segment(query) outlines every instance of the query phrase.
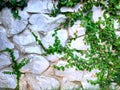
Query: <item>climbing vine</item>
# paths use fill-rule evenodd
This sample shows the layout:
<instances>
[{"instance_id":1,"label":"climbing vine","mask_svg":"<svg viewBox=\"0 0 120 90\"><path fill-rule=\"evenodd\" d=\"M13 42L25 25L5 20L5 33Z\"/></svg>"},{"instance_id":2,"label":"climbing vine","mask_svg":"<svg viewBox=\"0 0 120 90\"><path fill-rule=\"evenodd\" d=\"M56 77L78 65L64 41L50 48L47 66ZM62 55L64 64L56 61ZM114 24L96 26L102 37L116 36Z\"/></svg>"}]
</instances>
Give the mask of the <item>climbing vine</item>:
<instances>
[{"instance_id":1,"label":"climbing vine","mask_svg":"<svg viewBox=\"0 0 120 90\"><path fill-rule=\"evenodd\" d=\"M86 31L84 41L85 39L85 44L90 46L89 50L84 51L75 49L71 49L71 42L77 38L77 35L75 35L75 38L70 38L70 40L65 44L67 45L63 47L57 35L57 31L61 29L61 27L58 27L55 31L52 36L55 38L55 42L53 46L49 46L49 48L45 48L44 45L35 33L31 31L32 35L34 36L37 43L42 47L45 52L44 55L52 54L56 53L60 54L64 53L62 59L67 61L68 65L57 67L59 66L54 65L55 68L59 70L63 70L66 68L75 67L77 71L78 70L86 70L90 71L94 69L98 69L99 71L100 72L96 73L97 78L98 79L93 81L89 80L90 83L95 85L98 84L102 90L110 90L111 84L114 83L119 86L120 86L120 37L116 36L115 31L114 25L115 19L120 25L120 1L118 0L58 0L58 4L56 6L54 3L54 10L52 10L50 16L56 16L59 14L63 14L67 17L65 22L61 24L64 28L70 27L73 26L75 21L80 20L81 22L81 26L85 27ZM20 19L18 8L23 9L27 4L27 0L18 0L20 1L14 0L1 0L0 3L0 10L1 10L6 7L11 8L14 18L16 18ZM16 90L20 89L19 88L19 81L21 74L23 74L20 70L21 67L28 63L28 60L24 59L19 63L15 60L15 57L12 50L8 48L0 52L8 52L10 55L12 63L12 67L13 71L6 71L3 73L8 74L15 74L17 77L18 82ZM103 19L100 17L98 21L95 22L92 18L93 14L92 10L93 6L100 7L104 11L103 14ZM69 7L71 8L78 4L78 3L83 5L82 6L78 11L74 12L61 12L61 8L64 7ZM79 57L76 53L75 55L76 52L80 54L85 56L85 58ZM120 31L120 28L116 29Z\"/></svg>"},{"instance_id":2,"label":"climbing vine","mask_svg":"<svg viewBox=\"0 0 120 90\"><path fill-rule=\"evenodd\" d=\"M63 25L65 29L66 28L70 26L73 26L75 21L80 20L81 22L81 26L85 27L86 29L85 37L84 39L86 44L90 46L89 50L84 51L73 49L70 48L71 44L72 41L76 39L71 39L66 45L65 47L62 46L58 37L57 36L56 29L53 36L55 39L56 40L54 44L47 49L45 49L45 52L48 54L54 54L55 52L60 53L64 53L64 55L62 58L62 59L67 60L68 64L67 65L58 67L58 66L55 65L53 66L59 70L63 70L66 68L72 67L76 67L77 70L86 70L90 71L94 69L98 69L99 71L100 72L96 73L97 78L98 79L93 81L89 80L90 83L95 85L98 84L102 90L110 90L112 82L113 83L114 83L119 86L120 86L120 63L119 65L120 59L120 37L116 36L115 32L114 23L116 19L119 24L120 24L120 1L118 0L107 0L109 1L103 0L87 0L83 1L73 0L59 0L57 5L56 5L54 11L53 9L50 15L51 16L56 16L56 15L61 13L65 15L67 17L65 22L60 25ZM101 7L102 10L104 10L103 15L103 17L105 19L99 18L99 20L95 22L92 18L93 14L92 10L93 6L100 7ZM69 12L63 13L60 11L61 7L65 6L66 7L72 7L76 5L78 3L79 3L83 5L77 12ZM80 54L85 56L85 58L80 57L77 55L73 53L75 52L80 53ZM116 30L120 30L119 28ZM44 46L42 43L41 44Z\"/></svg>"},{"instance_id":3,"label":"climbing vine","mask_svg":"<svg viewBox=\"0 0 120 90\"><path fill-rule=\"evenodd\" d=\"M0 53L7 52L9 53L11 59L12 65L13 66L11 66L13 70L11 71L5 71L2 73L7 74L13 75L14 73L16 76L17 81L17 85L15 89L15 90L19 90L19 83L21 75L25 73L23 73L19 70L30 61L24 58L23 60L22 58L22 60L19 64L15 58L14 53L12 49L7 48L4 50L0 51Z\"/></svg>"}]
</instances>

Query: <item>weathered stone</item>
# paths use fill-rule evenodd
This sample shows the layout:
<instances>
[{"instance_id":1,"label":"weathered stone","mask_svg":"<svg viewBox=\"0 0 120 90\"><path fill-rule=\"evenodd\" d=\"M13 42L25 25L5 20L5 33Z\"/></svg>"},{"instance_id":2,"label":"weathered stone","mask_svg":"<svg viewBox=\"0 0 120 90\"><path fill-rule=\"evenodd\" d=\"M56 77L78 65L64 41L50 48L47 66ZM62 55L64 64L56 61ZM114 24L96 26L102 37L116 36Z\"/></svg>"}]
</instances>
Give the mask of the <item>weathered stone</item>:
<instances>
[{"instance_id":1,"label":"weathered stone","mask_svg":"<svg viewBox=\"0 0 120 90\"><path fill-rule=\"evenodd\" d=\"M79 81L77 82L71 82L64 78L61 85L61 90L82 90L81 87L82 86L80 82Z\"/></svg>"},{"instance_id":2,"label":"weathered stone","mask_svg":"<svg viewBox=\"0 0 120 90\"><path fill-rule=\"evenodd\" d=\"M14 54L16 61L19 57L19 51L18 50L14 50Z\"/></svg>"},{"instance_id":3,"label":"weathered stone","mask_svg":"<svg viewBox=\"0 0 120 90\"><path fill-rule=\"evenodd\" d=\"M95 23L96 22L99 20L100 19L98 18L103 16L103 13L100 6L99 7L93 6L92 10L93 12L93 16L92 17Z\"/></svg>"},{"instance_id":4,"label":"weathered stone","mask_svg":"<svg viewBox=\"0 0 120 90\"><path fill-rule=\"evenodd\" d=\"M55 68L55 74L58 76L63 77L70 81L80 81L83 77L83 71L76 71L75 68L65 68L65 70L64 71L60 70L56 70ZM64 66L68 63L64 61L63 61L59 61L57 64L57 66Z\"/></svg>"},{"instance_id":5,"label":"weathered stone","mask_svg":"<svg viewBox=\"0 0 120 90\"><path fill-rule=\"evenodd\" d=\"M71 48L74 48L78 50L85 50L89 49L89 46L87 45L85 45L84 40L84 36L77 38L76 40L72 41L71 46Z\"/></svg>"},{"instance_id":6,"label":"weathered stone","mask_svg":"<svg viewBox=\"0 0 120 90\"><path fill-rule=\"evenodd\" d=\"M23 51L21 52L27 53L40 54L41 54L41 47L37 45L33 45L35 46L26 46L23 48L22 49Z\"/></svg>"},{"instance_id":7,"label":"weathered stone","mask_svg":"<svg viewBox=\"0 0 120 90\"><path fill-rule=\"evenodd\" d=\"M7 8L3 9L1 13L2 13L2 17L0 18L2 18L2 22L5 27L7 30L8 37L9 36L16 34L17 34L23 31L28 23L27 18L28 20L29 14L28 16L27 12L23 11L19 11L19 15L21 16L21 20L15 19L14 18L12 14L10 9Z\"/></svg>"},{"instance_id":8,"label":"weathered stone","mask_svg":"<svg viewBox=\"0 0 120 90\"><path fill-rule=\"evenodd\" d=\"M59 54L56 53L52 54L45 56L46 59L51 62L55 62L59 60L60 60L60 59L63 55L64 54Z\"/></svg>"},{"instance_id":9,"label":"weathered stone","mask_svg":"<svg viewBox=\"0 0 120 90\"><path fill-rule=\"evenodd\" d=\"M92 90L90 89L94 90L98 90L99 89L99 85L92 85L87 81L90 80L96 80L97 78L95 74L96 73L100 71L98 70L93 70L91 72L85 71L84 72L83 79L82 77L81 83L84 89L88 89Z\"/></svg>"},{"instance_id":10,"label":"weathered stone","mask_svg":"<svg viewBox=\"0 0 120 90\"><path fill-rule=\"evenodd\" d=\"M55 37L54 37L51 35L55 32L53 31L49 31L47 35L46 36L42 38L42 42L45 48L48 48L49 46L53 46L53 45L55 41ZM68 39L68 35L66 30L59 30L58 32L57 30L57 35L63 47L64 45L65 47L66 41Z\"/></svg>"},{"instance_id":11,"label":"weathered stone","mask_svg":"<svg viewBox=\"0 0 120 90\"><path fill-rule=\"evenodd\" d=\"M114 28L117 29L119 28L119 24L117 20L115 20L114 23Z\"/></svg>"},{"instance_id":12,"label":"weathered stone","mask_svg":"<svg viewBox=\"0 0 120 90\"><path fill-rule=\"evenodd\" d=\"M27 56L28 60L29 58L29 63L24 66L21 68L21 72L28 73L40 74L44 72L49 66L49 62L42 56L34 55L35 54Z\"/></svg>"},{"instance_id":13,"label":"weathered stone","mask_svg":"<svg viewBox=\"0 0 120 90\"><path fill-rule=\"evenodd\" d=\"M80 3L76 5L72 8L70 7L63 7L59 10L62 12L77 12L82 6Z\"/></svg>"},{"instance_id":14,"label":"weathered stone","mask_svg":"<svg viewBox=\"0 0 120 90\"><path fill-rule=\"evenodd\" d=\"M59 15L56 17L50 17L49 15L41 14L35 14L31 16L29 20L29 21L31 25L29 25L29 28L34 31L44 31L45 32L53 30L59 26L60 24L60 23L64 22L66 17L63 15Z\"/></svg>"},{"instance_id":15,"label":"weathered stone","mask_svg":"<svg viewBox=\"0 0 120 90\"><path fill-rule=\"evenodd\" d=\"M0 69L1 69L11 64L10 58L6 55L4 54L0 54Z\"/></svg>"},{"instance_id":16,"label":"weathered stone","mask_svg":"<svg viewBox=\"0 0 120 90\"><path fill-rule=\"evenodd\" d=\"M26 75L22 77L20 81L20 90L52 90L53 89L58 90L59 86L60 86L59 82L55 79L50 77L41 76L33 75Z\"/></svg>"},{"instance_id":17,"label":"weathered stone","mask_svg":"<svg viewBox=\"0 0 120 90\"><path fill-rule=\"evenodd\" d=\"M28 4L25 10L28 12L33 13L50 13L53 8L53 5L52 0L29 0Z\"/></svg>"},{"instance_id":18,"label":"weathered stone","mask_svg":"<svg viewBox=\"0 0 120 90\"><path fill-rule=\"evenodd\" d=\"M69 34L70 37L74 38L76 34L79 38L79 36L85 35L85 33L86 29L84 27L80 26L80 21L76 21L78 22L75 22L73 26L68 28L70 29L68 30Z\"/></svg>"},{"instance_id":19,"label":"weathered stone","mask_svg":"<svg viewBox=\"0 0 120 90\"><path fill-rule=\"evenodd\" d=\"M1 71L0 72L0 88L8 88L15 89L17 85L16 75L11 75L2 73L5 71L11 71L11 69L5 69Z\"/></svg>"},{"instance_id":20,"label":"weathered stone","mask_svg":"<svg viewBox=\"0 0 120 90\"><path fill-rule=\"evenodd\" d=\"M4 28L0 26L0 50L3 50L7 48L13 49L14 47L13 43L11 43L7 37L6 33Z\"/></svg>"},{"instance_id":21,"label":"weathered stone","mask_svg":"<svg viewBox=\"0 0 120 90\"><path fill-rule=\"evenodd\" d=\"M44 72L42 74L43 76L52 77L50 76L55 77L54 68L52 64L51 64L49 68Z\"/></svg>"},{"instance_id":22,"label":"weathered stone","mask_svg":"<svg viewBox=\"0 0 120 90\"><path fill-rule=\"evenodd\" d=\"M116 37L120 37L120 31L115 31L115 34L118 36Z\"/></svg>"},{"instance_id":23,"label":"weathered stone","mask_svg":"<svg viewBox=\"0 0 120 90\"><path fill-rule=\"evenodd\" d=\"M41 49L37 44L34 37L29 30L25 30L24 32L19 35L15 35L13 38L13 41L21 51L21 52L26 53L35 53L40 54L41 53ZM38 34L37 33L37 35L38 35Z\"/></svg>"}]
</instances>

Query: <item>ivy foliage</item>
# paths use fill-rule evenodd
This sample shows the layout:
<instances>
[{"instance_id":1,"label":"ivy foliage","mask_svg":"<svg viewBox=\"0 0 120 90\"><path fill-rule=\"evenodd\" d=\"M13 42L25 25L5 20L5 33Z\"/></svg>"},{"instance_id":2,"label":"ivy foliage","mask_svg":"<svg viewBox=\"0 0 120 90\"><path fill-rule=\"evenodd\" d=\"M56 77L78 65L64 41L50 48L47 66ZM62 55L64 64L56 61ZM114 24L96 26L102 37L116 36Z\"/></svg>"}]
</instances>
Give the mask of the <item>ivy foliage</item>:
<instances>
[{"instance_id":1,"label":"ivy foliage","mask_svg":"<svg viewBox=\"0 0 120 90\"><path fill-rule=\"evenodd\" d=\"M27 0L0 0L0 11L4 8L6 8L4 7L10 8L14 18L17 19L15 18L21 19L21 17L19 15L19 10L17 9L19 9L23 10L26 5L27 7Z\"/></svg>"},{"instance_id":2,"label":"ivy foliage","mask_svg":"<svg viewBox=\"0 0 120 90\"><path fill-rule=\"evenodd\" d=\"M11 59L12 65L12 69L14 70L10 71L5 71L2 73L6 74L10 74L10 75L14 74L18 77L16 77L17 81L17 85L15 90L19 90L19 81L22 74L25 74L21 72L20 73L20 69L30 61L24 58L23 60L22 58L22 60L19 64L15 58L14 53L12 49L7 48L4 50L0 51L0 53L7 52L9 53Z\"/></svg>"},{"instance_id":3,"label":"ivy foliage","mask_svg":"<svg viewBox=\"0 0 120 90\"><path fill-rule=\"evenodd\" d=\"M52 48L52 46L50 46L48 50L47 48L45 51L47 54L54 54L55 52L59 53L60 52L64 53L64 55L65 56L61 57L69 63L67 65L58 67L59 66L53 66L59 70L63 70L66 68L72 67L76 67L77 70L86 70L90 71L94 69L100 70L99 71L97 74L96 72L97 80L91 81L89 80L90 83L96 85L98 83L101 89L102 90L110 90L111 85L112 83L116 83L116 85L120 86L120 63L119 65L120 59L120 37L116 36L115 32L114 23L116 19L119 24L120 24L120 1L118 0L87 0L80 2L82 1L72 0L60 0L61 2L58 1L58 3L54 10L52 11L51 15L54 16L61 13L60 10L60 8L64 6L67 7L72 7L78 3L80 3L84 6L81 9L76 12L62 13L63 14L67 17L66 20L67 21L61 24L66 28L70 26L73 26L75 21L80 20L81 22L81 26L85 27L86 29L85 37L84 39L86 44L90 46L89 50L85 51L84 51L73 49L70 48L71 44L72 41L76 39L70 39L70 40L66 45L65 47L62 47L60 41L58 37L55 37L58 35L53 35L56 39L54 40L56 40ZM92 19L93 14L92 10L93 6L99 7L100 6L103 11L104 9L103 18L105 19L99 18L99 20L95 22L94 23L93 17ZM73 52L81 53L80 54L85 56L85 58L80 57ZM120 30L120 28L116 29L119 30ZM72 5L71 3L72 1Z\"/></svg>"},{"instance_id":4,"label":"ivy foliage","mask_svg":"<svg viewBox=\"0 0 120 90\"><path fill-rule=\"evenodd\" d=\"M81 1L79 0L58 0L58 4L56 5L54 5L54 11L53 9L50 15L50 16L54 16L54 17L58 14L62 12L60 10L63 6L68 7L73 7L79 3Z\"/></svg>"}]
</instances>

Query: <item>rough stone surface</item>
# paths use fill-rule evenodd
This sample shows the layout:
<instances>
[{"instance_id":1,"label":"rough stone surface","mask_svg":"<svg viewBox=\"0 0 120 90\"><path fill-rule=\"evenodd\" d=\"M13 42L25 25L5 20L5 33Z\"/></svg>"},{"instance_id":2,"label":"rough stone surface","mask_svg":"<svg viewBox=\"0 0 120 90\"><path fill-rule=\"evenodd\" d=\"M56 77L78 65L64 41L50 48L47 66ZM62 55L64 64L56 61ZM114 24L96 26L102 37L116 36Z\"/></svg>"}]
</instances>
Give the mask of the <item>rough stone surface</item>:
<instances>
[{"instance_id":1,"label":"rough stone surface","mask_svg":"<svg viewBox=\"0 0 120 90\"><path fill-rule=\"evenodd\" d=\"M119 24L117 20L115 20L114 23L114 27L115 29L119 29Z\"/></svg>"},{"instance_id":2,"label":"rough stone surface","mask_svg":"<svg viewBox=\"0 0 120 90\"><path fill-rule=\"evenodd\" d=\"M35 39L29 30L25 30L24 32L19 35L15 35L13 38L13 41L21 51L21 52L28 53L35 53L40 54L41 52L41 48L40 48L38 44L37 46ZM38 35L38 34L37 33L37 35Z\"/></svg>"},{"instance_id":3,"label":"rough stone surface","mask_svg":"<svg viewBox=\"0 0 120 90\"><path fill-rule=\"evenodd\" d=\"M0 87L3 88L8 88L15 89L17 85L16 75L15 77L15 75L3 74L4 71L12 71L9 69L5 69L1 71L0 72Z\"/></svg>"},{"instance_id":4,"label":"rough stone surface","mask_svg":"<svg viewBox=\"0 0 120 90\"><path fill-rule=\"evenodd\" d=\"M59 15L56 17L51 17L47 15L43 14L35 14L31 16L29 20L29 21L31 25L29 25L29 28L34 31L44 31L44 32L53 30L59 26L61 22L64 22L65 20L65 16L63 15Z\"/></svg>"},{"instance_id":5,"label":"rough stone surface","mask_svg":"<svg viewBox=\"0 0 120 90\"><path fill-rule=\"evenodd\" d=\"M74 48L78 50L85 50L89 49L89 46L87 45L85 45L84 38L84 36L77 38L76 40L72 41L71 46L71 48Z\"/></svg>"},{"instance_id":6,"label":"rough stone surface","mask_svg":"<svg viewBox=\"0 0 120 90\"><path fill-rule=\"evenodd\" d=\"M70 37L74 38L75 37L75 33L78 37L84 35L85 35L85 31L86 31L84 27L80 26L80 21L76 21L78 22L75 22L73 26L69 28L68 32Z\"/></svg>"},{"instance_id":7,"label":"rough stone surface","mask_svg":"<svg viewBox=\"0 0 120 90\"><path fill-rule=\"evenodd\" d=\"M25 10L30 13L50 13L53 8L52 0L29 0L28 4Z\"/></svg>"},{"instance_id":8,"label":"rough stone surface","mask_svg":"<svg viewBox=\"0 0 120 90\"><path fill-rule=\"evenodd\" d=\"M86 80L96 80L97 78L95 74L96 73L100 71L98 70L92 70L91 72L85 71L84 74L83 79L82 77L81 83L84 89L88 89L97 90L99 89L99 85L92 85Z\"/></svg>"},{"instance_id":9,"label":"rough stone surface","mask_svg":"<svg viewBox=\"0 0 120 90\"><path fill-rule=\"evenodd\" d=\"M24 66L21 68L21 72L29 73L40 74L46 70L49 66L49 62L42 56L35 55L33 54L34 55L29 55L27 58L29 59L29 63Z\"/></svg>"},{"instance_id":10,"label":"rough stone surface","mask_svg":"<svg viewBox=\"0 0 120 90\"><path fill-rule=\"evenodd\" d=\"M7 32L8 36L15 35L13 34L17 34L23 31L28 23L27 18L28 20L29 14L28 16L27 12L23 11L19 11L19 15L21 16L21 20L15 19L14 18L12 14L11 15L11 10L7 8L3 9L1 13L2 13L2 22L5 27L7 30Z\"/></svg>"},{"instance_id":11,"label":"rough stone surface","mask_svg":"<svg viewBox=\"0 0 120 90\"><path fill-rule=\"evenodd\" d=\"M120 31L115 31L115 34L118 36L116 37L120 37Z\"/></svg>"},{"instance_id":12,"label":"rough stone surface","mask_svg":"<svg viewBox=\"0 0 120 90\"><path fill-rule=\"evenodd\" d=\"M93 6L92 10L93 12L93 17L92 17L95 23L96 22L99 20L99 17L102 17L103 13L100 6L99 7Z\"/></svg>"},{"instance_id":13,"label":"rough stone surface","mask_svg":"<svg viewBox=\"0 0 120 90\"><path fill-rule=\"evenodd\" d=\"M64 71L60 70L56 70L55 68L55 74L58 76L63 77L70 81L80 81L83 77L83 71L76 71L75 68L65 68L65 70ZM67 62L63 61L59 61L57 64L57 66L63 66L67 64Z\"/></svg>"},{"instance_id":14,"label":"rough stone surface","mask_svg":"<svg viewBox=\"0 0 120 90\"><path fill-rule=\"evenodd\" d=\"M53 45L55 41L55 38L51 35L55 32L53 31L49 31L47 35L46 36L42 38L42 42L47 49L49 46L53 46ZM66 30L60 30L57 32L57 36L58 36L60 41L63 47L64 45L65 47L66 40L68 39L68 35Z\"/></svg>"},{"instance_id":15,"label":"rough stone surface","mask_svg":"<svg viewBox=\"0 0 120 90\"><path fill-rule=\"evenodd\" d=\"M20 86L20 90L52 90L53 89L58 90L58 89L60 85L58 81L58 80L55 79L51 77L40 76L34 75L25 75L25 76L21 78Z\"/></svg>"},{"instance_id":16,"label":"rough stone surface","mask_svg":"<svg viewBox=\"0 0 120 90\"><path fill-rule=\"evenodd\" d=\"M1 69L11 64L10 58L6 55L4 54L0 54L0 69Z\"/></svg>"},{"instance_id":17,"label":"rough stone surface","mask_svg":"<svg viewBox=\"0 0 120 90\"><path fill-rule=\"evenodd\" d=\"M79 82L71 82L65 79L63 79L61 86L61 90L82 90L81 87L81 83Z\"/></svg>"},{"instance_id":18,"label":"rough stone surface","mask_svg":"<svg viewBox=\"0 0 120 90\"><path fill-rule=\"evenodd\" d=\"M11 43L7 37L6 33L4 28L0 26L0 50L3 50L7 48L13 49L14 47L13 43Z\"/></svg>"},{"instance_id":19,"label":"rough stone surface","mask_svg":"<svg viewBox=\"0 0 120 90\"><path fill-rule=\"evenodd\" d=\"M55 62L59 60L63 55L55 53L53 54L48 55L45 57L48 61L52 62Z\"/></svg>"}]
</instances>

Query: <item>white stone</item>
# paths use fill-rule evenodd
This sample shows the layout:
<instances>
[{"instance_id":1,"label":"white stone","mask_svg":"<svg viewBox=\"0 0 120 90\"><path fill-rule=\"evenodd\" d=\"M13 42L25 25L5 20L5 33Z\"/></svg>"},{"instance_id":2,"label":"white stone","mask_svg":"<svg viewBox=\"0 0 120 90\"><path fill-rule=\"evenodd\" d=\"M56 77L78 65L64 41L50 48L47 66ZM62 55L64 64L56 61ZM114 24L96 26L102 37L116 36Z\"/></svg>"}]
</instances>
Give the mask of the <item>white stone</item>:
<instances>
[{"instance_id":1,"label":"white stone","mask_svg":"<svg viewBox=\"0 0 120 90\"><path fill-rule=\"evenodd\" d=\"M29 20L29 21L31 25L29 25L29 28L34 31L44 31L45 32L53 30L59 26L60 24L60 23L64 22L66 17L63 15L59 15L56 17L50 17L49 15L41 14L35 14L31 16Z\"/></svg>"},{"instance_id":2,"label":"white stone","mask_svg":"<svg viewBox=\"0 0 120 90\"><path fill-rule=\"evenodd\" d=\"M85 33L86 29L84 27L80 26L80 21L77 21L77 23L76 21L72 27L69 27L68 33L69 31L69 36L73 38L75 37L75 33L78 37L84 35L85 35Z\"/></svg>"},{"instance_id":3,"label":"white stone","mask_svg":"<svg viewBox=\"0 0 120 90\"><path fill-rule=\"evenodd\" d=\"M6 55L4 54L0 54L0 69L1 69L11 64L10 58Z\"/></svg>"},{"instance_id":4,"label":"white stone","mask_svg":"<svg viewBox=\"0 0 120 90\"><path fill-rule=\"evenodd\" d=\"M95 23L96 22L99 20L100 19L98 18L103 16L103 13L100 6L99 7L93 6L92 10L93 12L93 16L92 17Z\"/></svg>"},{"instance_id":5,"label":"white stone","mask_svg":"<svg viewBox=\"0 0 120 90\"><path fill-rule=\"evenodd\" d=\"M88 50L89 48L89 46L87 45L85 45L84 38L84 36L77 38L76 40L72 41L71 46L71 48L74 48L78 50Z\"/></svg>"},{"instance_id":6,"label":"white stone","mask_svg":"<svg viewBox=\"0 0 120 90\"><path fill-rule=\"evenodd\" d=\"M119 29L119 24L117 20L115 20L114 23L114 27L115 29Z\"/></svg>"},{"instance_id":7,"label":"white stone","mask_svg":"<svg viewBox=\"0 0 120 90\"><path fill-rule=\"evenodd\" d=\"M5 30L3 27L0 27L0 50L3 50L7 48L13 49L14 47L13 43L11 43L7 37Z\"/></svg>"},{"instance_id":8,"label":"white stone","mask_svg":"<svg viewBox=\"0 0 120 90\"><path fill-rule=\"evenodd\" d=\"M120 31L115 31L115 34L118 36L116 37L120 37Z\"/></svg>"},{"instance_id":9,"label":"white stone","mask_svg":"<svg viewBox=\"0 0 120 90\"><path fill-rule=\"evenodd\" d=\"M78 4L73 7L74 8L68 7L63 7L59 10L62 12L77 12L82 6L79 2Z\"/></svg>"},{"instance_id":10,"label":"white stone","mask_svg":"<svg viewBox=\"0 0 120 90\"><path fill-rule=\"evenodd\" d=\"M34 55L35 54L27 56L28 60L29 58L29 63L24 66L21 68L21 72L29 73L40 74L44 72L49 66L49 62L42 56Z\"/></svg>"},{"instance_id":11,"label":"white stone","mask_svg":"<svg viewBox=\"0 0 120 90\"><path fill-rule=\"evenodd\" d=\"M55 53L53 54L52 54L45 56L46 59L51 62L55 62L59 60L63 55Z\"/></svg>"},{"instance_id":12,"label":"white stone","mask_svg":"<svg viewBox=\"0 0 120 90\"><path fill-rule=\"evenodd\" d=\"M99 85L92 85L87 81L90 80L96 80L97 78L98 77L94 74L100 71L98 70L94 70L96 69L92 70L91 72L85 71L84 74L83 79L82 77L81 83L84 89L90 89L95 90L99 89Z\"/></svg>"},{"instance_id":13,"label":"white stone","mask_svg":"<svg viewBox=\"0 0 120 90\"><path fill-rule=\"evenodd\" d=\"M7 30L8 37L9 36L16 34L17 34L23 31L28 23L27 18L28 20L29 14L28 16L27 12L23 11L19 11L19 15L21 16L21 20L15 19L14 18L12 14L10 9L6 8L4 9L3 9L1 13L2 13L2 22L5 27Z\"/></svg>"},{"instance_id":14,"label":"white stone","mask_svg":"<svg viewBox=\"0 0 120 90\"><path fill-rule=\"evenodd\" d=\"M22 77L20 81L20 90L52 90L53 89L58 90L58 89L60 85L58 81L58 80L55 79L51 77L40 76L34 75L27 75L23 77Z\"/></svg>"},{"instance_id":15,"label":"white stone","mask_svg":"<svg viewBox=\"0 0 120 90\"><path fill-rule=\"evenodd\" d=\"M13 41L16 45L21 51L21 52L26 53L35 53L40 54L41 53L41 49L39 45L37 45L37 44L34 37L29 30L25 30L24 32L18 35L16 35L13 37ZM37 36L39 35L37 34L36 34Z\"/></svg>"},{"instance_id":16,"label":"white stone","mask_svg":"<svg viewBox=\"0 0 120 90\"><path fill-rule=\"evenodd\" d=\"M81 87L81 83L78 81L77 83L71 82L64 78L63 78L61 86L61 90L82 90Z\"/></svg>"},{"instance_id":17,"label":"white stone","mask_svg":"<svg viewBox=\"0 0 120 90\"><path fill-rule=\"evenodd\" d=\"M16 61L19 57L19 51L18 50L14 50L14 54Z\"/></svg>"},{"instance_id":18,"label":"white stone","mask_svg":"<svg viewBox=\"0 0 120 90\"><path fill-rule=\"evenodd\" d=\"M55 41L55 37L54 37L51 35L55 32L53 31L49 31L46 36L42 38L42 42L45 48L48 48L49 46L53 46L53 45ZM67 30L59 30L58 32L57 30L57 35L63 47L64 45L65 47L66 42L68 38Z\"/></svg>"},{"instance_id":19,"label":"white stone","mask_svg":"<svg viewBox=\"0 0 120 90\"><path fill-rule=\"evenodd\" d=\"M74 69L76 68L65 68L65 70L64 71L60 70L56 70L55 68L55 75L66 78L67 80L72 81L80 81L83 77L83 71L78 71ZM57 64L57 66L64 66L68 63L64 61L63 61L59 61Z\"/></svg>"},{"instance_id":20,"label":"white stone","mask_svg":"<svg viewBox=\"0 0 120 90\"><path fill-rule=\"evenodd\" d=\"M22 48L23 52L27 53L40 54L41 54L41 51L40 46L35 46L37 45L33 46L24 46L26 47Z\"/></svg>"},{"instance_id":21,"label":"white stone","mask_svg":"<svg viewBox=\"0 0 120 90\"><path fill-rule=\"evenodd\" d=\"M17 83L16 76L14 75L5 74L2 72L7 71L12 71L10 70L5 69L2 71L0 71L0 88L8 88L15 89L17 85Z\"/></svg>"},{"instance_id":22,"label":"white stone","mask_svg":"<svg viewBox=\"0 0 120 90\"><path fill-rule=\"evenodd\" d=\"M52 0L29 0L28 4L25 10L28 12L33 13L50 13L53 8L53 5Z\"/></svg>"}]
</instances>

